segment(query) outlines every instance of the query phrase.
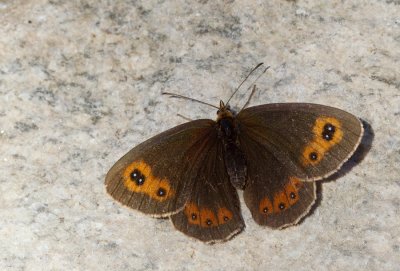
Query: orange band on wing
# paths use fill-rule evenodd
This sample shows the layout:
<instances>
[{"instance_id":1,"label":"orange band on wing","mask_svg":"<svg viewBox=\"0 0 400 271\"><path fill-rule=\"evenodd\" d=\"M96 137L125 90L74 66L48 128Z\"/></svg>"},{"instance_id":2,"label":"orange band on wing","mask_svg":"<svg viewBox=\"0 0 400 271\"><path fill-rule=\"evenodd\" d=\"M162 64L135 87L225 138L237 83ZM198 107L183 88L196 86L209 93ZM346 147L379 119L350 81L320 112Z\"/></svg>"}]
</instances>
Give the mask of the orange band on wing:
<instances>
[{"instance_id":1,"label":"orange band on wing","mask_svg":"<svg viewBox=\"0 0 400 271\"><path fill-rule=\"evenodd\" d=\"M219 225L224 224L233 218L233 213L231 211L224 207L220 208L219 207L218 214L218 221Z\"/></svg>"},{"instance_id":2,"label":"orange band on wing","mask_svg":"<svg viewBox=\"0 0 400 271\"><path fill-rule=\"evenodd\" d=\"M259 212L265 215L276 214L281 212L289 208L297 203L300 198L299 194L299 190L304 184L297 178L293 177L289 177L289 182L287 183L282 191L279 191L273 195L273 201L267 196L261 199L259 205Z\"/></svg>"},{"instance_id":3,"label":"orange band on wing","mask_svg":"<svg viewBox=\"0 0 400 271\"><path fill-rule=\"evenodd\" d=\"M343 136L343 132L340 121L338 119L331 117L324 117L316 118L313 128L313 139L309 144L304 147L302 158L302 163L304 166L315 165L319 163L323 158L326 152L328 152L332 147L336 145L342 140Z\"/></svg>"},{"instance_id":4,"label":"orange band on wing","mask_svg":"<svg viewBox=\"0 0 400 271\"><path fill-rule=\"evenodd\" d=\"M260 201L259 206L259 212L266 215L272 214L274 212L272 203L268 197L265 197Z\"/></svg>"},{"instance_id":5,"label":"orange band on wing","mask_svg":"<svg viewBox=\"0 0 400 271\"><path fill-rule=\"evenodd\" d=\"M189 224L198 225L201 227L214 227L225 224L233 218L233 213L228 209L224 207L220 207L217 212L217 214L209 208L200 208L195 204L190 202L185 205L184 213L187 219Z\"/></svg>"},{"instance_id":6,"label":"orange band on wing","mask_svg":"<svg viewBox=\"0 0 400 271\"><path fill-rule=\"evenodd\" d=\"M141 161L136 161L127 166L123 173L124 184L127 189L133 192L139 193L143 193L147 195L153 199L161 202L166 200L170 198L174 195L174 191L171 187L170 183L167 178L158 178L153 175L151 167L143 161L139 160Z\"/></svg>"},{"instance_id":7,"label":"orange band on wing","mask_svg":"<svg viewBox=\"0 0 400 271\"><path fill-rule=\"evenodd\" d=\"M275 194L274 193L273 202L273 207L274 213L279 213L283 211L289 207L289 203L285 191L281 191Z\"/></svg>"},{"instance_id":8,"label":"orange band on wing","mask_svg":"<svg viewBox=\"0 0 400 271\"><path fill-rule=\"evenodd\" d=\"M200 212L198 206L193 203L187 203L185 207L184 212L190 224L200 225Z\"/></svg>"}]
</instances>

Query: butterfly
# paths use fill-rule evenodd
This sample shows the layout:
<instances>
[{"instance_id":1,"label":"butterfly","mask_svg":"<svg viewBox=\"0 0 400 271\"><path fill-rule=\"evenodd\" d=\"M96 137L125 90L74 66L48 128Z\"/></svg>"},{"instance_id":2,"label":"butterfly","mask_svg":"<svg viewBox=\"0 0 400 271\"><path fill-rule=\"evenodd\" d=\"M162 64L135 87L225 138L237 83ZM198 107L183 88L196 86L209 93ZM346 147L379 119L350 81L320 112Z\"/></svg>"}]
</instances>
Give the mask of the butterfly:
<instances>
[{"instance_id":1,"label":"butterfly","mask_svg":"<svg viewBox=\"0 0 400 271\"><path fill-rule=\"evenodd\" d=\"M241 212L237 189L243 190L244 202L249 209L255 222L263 226L279 229L295 224L308 213L316 199L316 186L315 182L335 173L352 155L360 143L363 133L363 125L357 117L342 110L328 106L305 103L285 103L267 104L245 108L236 113L230 109L229 103L220 102L216 120L200 119L187 122L159 134L136 146L115 163L106 175L105 183L107 192L116 200L124 205L155 217L170 217L175 228L187 235L208 243L222 242L228 240L243 230L245 225Z\"/></svg>"}]
</instances>

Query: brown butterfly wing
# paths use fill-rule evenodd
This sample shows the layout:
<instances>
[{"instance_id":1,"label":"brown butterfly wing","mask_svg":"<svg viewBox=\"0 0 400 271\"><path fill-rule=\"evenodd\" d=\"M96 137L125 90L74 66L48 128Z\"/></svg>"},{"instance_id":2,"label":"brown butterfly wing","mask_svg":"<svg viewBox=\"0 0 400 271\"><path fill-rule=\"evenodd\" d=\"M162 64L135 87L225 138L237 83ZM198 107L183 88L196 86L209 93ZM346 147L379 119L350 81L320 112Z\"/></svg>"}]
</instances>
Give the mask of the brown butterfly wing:
<instances>
[{"instance_id":1,"label":"brown butterfly wing","mask_svg":"<svg viewBox=\"0 0 400 271\"><path fill-rule=\"evenodd\" d=\"M246 137L253 138L263 146L265 150L273 154L287 169L292 174L307 181L312 181L322 179L336 172L344 162L348 160L360 143L363 132L362 122L351 114L336 108L315 104L269 104L247 108L239 113L237 117L240 126L241 140L246 140Z\"/></svg>"},{"instance_id":2,"label":"brown butterfly wing","mask_svg":"<svg viewBox=\"0 0 400 271\"><path fill-rule=\"evenodd\" d=\"M231 184L225 168L222 150L222 142L217 139L217 133L207 141L206 156L195 174L196 180L193 185L184 209L171 217L173 224L177 229L185 234L209 243L225 241L229 239L236 234L242 231L245 225L241 216L240 205L236 189Z\"/></svg>"},{"instance_id":3,"label":"brown butterfly wing","mask_svg":"<svg viewBox=\"0 0 400 271\"><path fill-rule=\"evenodd\" d=\"M208 149L207 143L211 134L215 133L215 122L211 120L196 120L178 126L159 134L135 147L122 157L109 171L106 177L105 183L107 192L115 199L124 205L154 216L168 216L182 209L192 191L192 187L197 177L192 173L197 171L206 157L205 149Z\"/></svg>"},{"instance_id":4,"label":"brown butterfly wing","mask_svg":"<svg viewBox=\"0 0 400 271\"><path fill-rule=\"evenodd\" d=\"M337 171L340 167L354 152L362 137L363 129L360 120L348 113L335 108L312 104L269 104L249 108L240 112L237 117L240 132L239 139L241 147L246 157L248 170L248 178L244 194L246 204L249 208L255 221L261 224L276 228L284 227L298 222L300 218L307 213L315 200L315 184L307 181L313 181L321 179Z\"/></svg>"},{"instance_id":5,"label":"brown butterfly wing","mask_svg":"<svg viewBox=\"0 0 400 271\"><path fill-rule=\"evenodd\" d=\"M248 177L244 193L244 198L245 202L252 214L253 219L260 225L266 225L273 228L280 228L297 223L310 209L316 198L314 182L304 182L290 173L284 164L277 159L273 154L266 150L264 145L250 137L245 140L241 141L241 146L246 156L247 162L247 171Z\"/></svg>"}]
</instances>

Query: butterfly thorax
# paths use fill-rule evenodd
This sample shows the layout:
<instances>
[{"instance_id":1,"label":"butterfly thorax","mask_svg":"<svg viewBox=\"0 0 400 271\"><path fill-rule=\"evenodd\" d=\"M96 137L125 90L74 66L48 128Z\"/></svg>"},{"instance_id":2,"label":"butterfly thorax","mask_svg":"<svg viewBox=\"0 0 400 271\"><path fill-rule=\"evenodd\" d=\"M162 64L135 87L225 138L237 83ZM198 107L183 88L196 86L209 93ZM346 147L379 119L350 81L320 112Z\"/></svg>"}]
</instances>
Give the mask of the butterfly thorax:
<instances>
[{"instance_id":1,"label":"butterfly thorax","mask_svg":"<svg viewBox=\"0 0 400 271\"><path fill-rule=\"evenodd\" d=\"M246 160L244 155L240 148L240 143L238 139L238 126L236 125L236 121L234 113L230 109L228 105L225 105L221 100L220 104L220 108L217 113L218 117L217 119L218 135L220 141L221 139L223 146L223 152L225 164L230 180L233 186L239 189L243 189L245 185L246 181L246 176L247 172L246 167Z\"/></svg>"}]
</instances>

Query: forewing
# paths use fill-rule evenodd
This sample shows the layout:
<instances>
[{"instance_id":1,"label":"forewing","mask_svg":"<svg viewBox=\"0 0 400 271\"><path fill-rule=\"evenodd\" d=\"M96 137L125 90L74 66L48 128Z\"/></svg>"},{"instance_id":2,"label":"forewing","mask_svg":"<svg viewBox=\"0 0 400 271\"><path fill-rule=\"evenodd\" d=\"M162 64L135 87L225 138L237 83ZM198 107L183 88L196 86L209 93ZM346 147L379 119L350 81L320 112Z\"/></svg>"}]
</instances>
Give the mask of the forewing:
<instances>
[{"instance_id":1,"label":"forewing","mask_svg":"<svg viewBox=\"0 0 400 271\"><path fill-rule=\"evenodd\" d=\"M168 216L181 210L186 202L197 177L192 172L197 172L206 155L205 151L208 147L208 141L216 141L215 122L211 120L196 120L178 126L159 134L135 147L126 154L111 168L107 174L105 182L107 192L115 199L124 205L154 216Z\"/></svg>"},{"instance_id":2,"label":"forewing","mask_svg":"<svg viewBox=\"0 0 400 271\"><path fill-rule=\"evenodd\" d=\"M319 180L332 174L338 170L343 163L349 159L359 145L363 132L362 122L351 114L336 108L313 104L288 104L269 104L247 108L239 113L237 117L239 124L241 142L250 138L259 143L262 151L274 156L285 168L291 175L307 181Z\"/></svg>"}]
</instances>

